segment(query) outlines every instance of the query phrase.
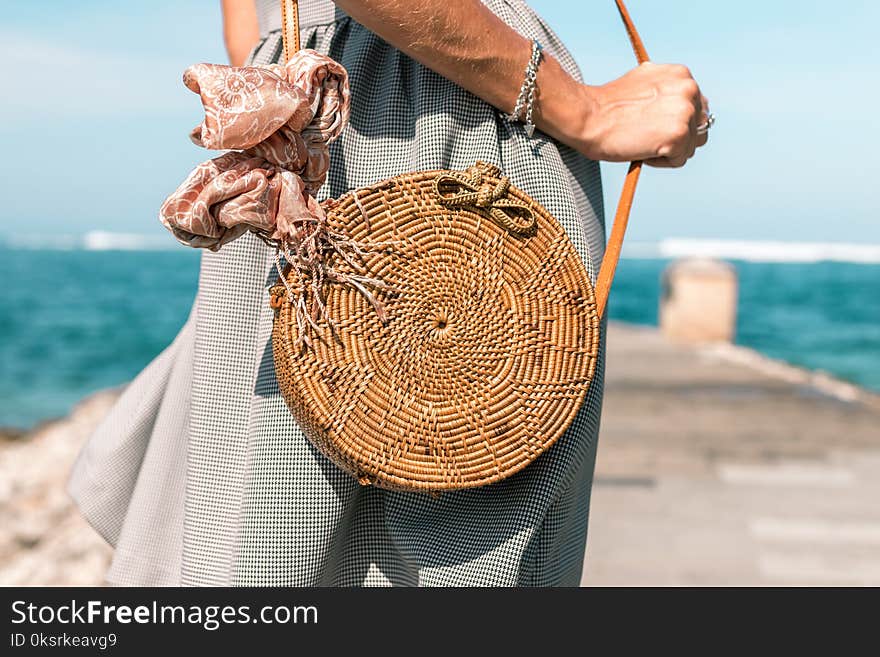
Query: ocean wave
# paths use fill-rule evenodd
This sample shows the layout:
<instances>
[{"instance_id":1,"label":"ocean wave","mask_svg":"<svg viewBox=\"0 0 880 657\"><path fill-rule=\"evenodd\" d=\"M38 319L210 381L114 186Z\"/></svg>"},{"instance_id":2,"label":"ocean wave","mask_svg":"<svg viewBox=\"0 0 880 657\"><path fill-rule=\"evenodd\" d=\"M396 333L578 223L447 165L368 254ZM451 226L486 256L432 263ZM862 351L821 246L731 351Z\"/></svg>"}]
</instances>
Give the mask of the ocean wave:
<instances>
[{"instance_id":1,"label":"ocean wave","mask_svg":"<svg viewBox=\"0 0 880 657\"><path fill-rule=\"evenodd\" d=\"M179 243L163 234L149 235L130 233L119 233L103 231L91 231L83 236L83 246L85 250L149 250L179 248Z\"/></svg>"},{"instance_id":2,"label":"ocean wave","mask_svg":"<svg viewBox=\"0 0 880 657\"><path fill-rule=\"evenodd\" d=\"M23 234L6 236L0 242L0 246L8 249L21 250L50 250L73 251L77 250L98 251L119 250L128 251L170 250L179 248L179 243L169 236L160 233L152 234L127 233L95 230L81 235L49 235Z\"/></svg>"},{"instance_id":3,"label":"ocean wave","mask_svg":"<svg viewBox=\"0 0 880 657\"><path fill-rule=\"evenodd\" d=\"M719 240L680 238L670 238L654 242L629 241L625 245L621 257L635 259L666 259L686 257L702 257L757 262L780 263L813 263L826 261L868 264L880 264L880 244L856 244L852 243ZM180 244L169 235L161 233L145 234L96 230L80 235L51 235L23 234L0 237L0 248L26 250L76 250L99 251L115 250L132 251L173 250L180 248Z\"/></svg>"},{"instance_id":4,"label":"ocean wave","mask_svg":"<svg viewBox=\"0 0 880 657\"><path fill-rule=\"evenodd\" d=\"M843 262L866 264L880 264L880 244L864 244L820 242L747 241L741 240L712 240L677 238L671 238L652 243L644 242L634 242L625 246L622 256L626 258L666 258L695 257L718 258L753 262L792 263Z\"/></svg>"}]
</instances>

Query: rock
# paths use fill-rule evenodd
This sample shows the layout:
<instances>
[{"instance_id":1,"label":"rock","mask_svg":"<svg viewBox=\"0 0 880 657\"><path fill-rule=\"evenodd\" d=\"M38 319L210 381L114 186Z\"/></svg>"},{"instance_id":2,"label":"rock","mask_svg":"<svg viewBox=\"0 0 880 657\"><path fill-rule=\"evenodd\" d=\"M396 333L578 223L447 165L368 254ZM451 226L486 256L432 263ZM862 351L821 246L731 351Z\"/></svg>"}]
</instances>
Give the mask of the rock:
<instances>
[{"instance_id":1,"label":"rock","mask_svg":"<svg viewBox=\"0 0 880 657\"><path fill-rule=\"evenodd\" d=\"M113 551L81 517L65 491L70 469L84 442L109 410L119 393L115 390L101 392L85 399L66 418L42 424L32 431L16 436L3 431L0 443L0 524L5 529L0 536L0 585L98 585L102 583Z\"/></svg>"}]
</instances>

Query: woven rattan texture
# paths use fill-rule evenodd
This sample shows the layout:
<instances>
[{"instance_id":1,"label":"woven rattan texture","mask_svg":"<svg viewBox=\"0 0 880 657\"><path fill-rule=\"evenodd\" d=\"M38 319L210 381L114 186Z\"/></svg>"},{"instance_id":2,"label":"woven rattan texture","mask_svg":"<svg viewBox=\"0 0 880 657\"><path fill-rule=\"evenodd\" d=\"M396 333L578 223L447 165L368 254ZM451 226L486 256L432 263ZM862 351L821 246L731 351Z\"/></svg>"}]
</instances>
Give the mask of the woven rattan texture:
<instances>
[{"instance_id":1,"label":"woven rattan texture","mask_svg":"<svg viewBox=\"0 0 880 657\"><path fill-rule=\"evenodd\" d=\"M391 489L435 492L487 485L517 472L543 453L565 432L581 405L595 371L599 345L599 323L593 289L587 271L561 225L533 199L504 180L495 166L479 163L457 177L475 181L475 187L457 189L447 170L408 173L343 196L329 213L330 223L367 247L366 270L387 284L378 294L390 317L384 325L369 302L351 286L331 285L326 298L329 314L338 327L338 340L327 331L308 350L298 347L294 307L281 284L272 287L277 309L273 332L274 365L282 394L308 437L333 461L365 483ZM527 232L509 229L523 224L523 215L534 217L535 227ZM297 290L302 284L295 271L287 274L289 286ZM439 177L452 184L447 193L436 185ZM505 228L499 213L515 218ZM474 205L459 202L473 197Z\"/></svg>"}]
</instances>

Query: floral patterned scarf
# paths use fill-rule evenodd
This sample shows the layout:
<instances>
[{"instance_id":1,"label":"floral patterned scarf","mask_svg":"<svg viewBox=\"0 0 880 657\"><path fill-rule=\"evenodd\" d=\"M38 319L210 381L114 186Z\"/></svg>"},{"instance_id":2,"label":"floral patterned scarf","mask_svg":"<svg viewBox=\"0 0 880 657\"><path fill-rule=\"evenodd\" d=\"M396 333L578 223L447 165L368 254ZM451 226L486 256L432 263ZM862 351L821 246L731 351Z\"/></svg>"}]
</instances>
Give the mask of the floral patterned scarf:
<instances>
[{"instance_id":1,"label":"floral patterned scarf","mask_svg":"<svg viewBox=\"0 0 880 657\"><path fill-rule=\"evenodd\" d=\"M209 149L233 150L199 165L161 206L160 219L182 244L214 250L252 229L272 240L297 246L300 240L296 228L304 219L323 220L323 211L313 196L325 181L329 165L328 144L340 135L349 118L350 99L347 72L339 63L313 50L299 50L286 65L235 67L203 63L188 67L183 77L185 86L201 96L206 118L191 133L192 142Z\"/></svg>"},{"instance_id":2,"label":"floral patterned scarf","mask_svg":"<svg viewBox=\"0 0 880 657\"><path fill-rule=\"evenodd\" d=\"M300 345L310 346L309 328L319 330L318 320L323 319L336 331L325 305L325 284L340 283L354 287L370 302L383 322L388 318L383 305L368 288L385 288L383 281L367 276L362 263L363 246L330 228L324 210L314 196L325 181L329 166L328 144L340 135L349 118L350 96L347 73L342 65L313 50L298 50L286 65L234 67L200 63L185 70L183 81L189 89L201 96L206 118L189 135L193 142L206 148L231 150L196 167L160 208L160 221L185 245L213 250L251 230L276 247L276 264L290 302L294 304ZM302 283L292 286L281 267L281 254ZM333 265L333 255L338 256L339 267Z\"/></svg>"}]
</instances>

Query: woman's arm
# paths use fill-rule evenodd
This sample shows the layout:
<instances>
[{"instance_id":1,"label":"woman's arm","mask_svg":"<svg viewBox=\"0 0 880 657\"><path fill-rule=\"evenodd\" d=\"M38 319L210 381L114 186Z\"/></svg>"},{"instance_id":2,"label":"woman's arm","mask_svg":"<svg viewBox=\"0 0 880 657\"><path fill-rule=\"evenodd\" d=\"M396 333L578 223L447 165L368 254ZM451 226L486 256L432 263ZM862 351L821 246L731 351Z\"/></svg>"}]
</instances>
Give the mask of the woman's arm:
<instances>
[{"instance_id":1,"label":"woman's arm","mask_svg":"<svg viewBox=\"0 0 880 657\"><path fill-rule=\"evenodd\" d=\"M617 80L597 87L577 83L546 50L538 75L534 121L540 130L593 159L615 161L642 160L657 166L681 166L707 138L696 134L696 126L707 110L698 86L684 66L643 64ZM478 0L335 0L336 4L357 21L416 60L505 112L513 111L531 49L530 41L508 26Z\"/></svg>"},{"instance_id":2,"label":"woman's arm","mask_svg":"<svg viewBox=\"0 0 880 657\"><path fill-rule=\"evenodd\" d=\"M230 63L234 66L240 66L244 64L251 50L259 39L259 27L254 0L221 0L221 6L223 17L224 40Z\"/></svg>"}]
</instances>

